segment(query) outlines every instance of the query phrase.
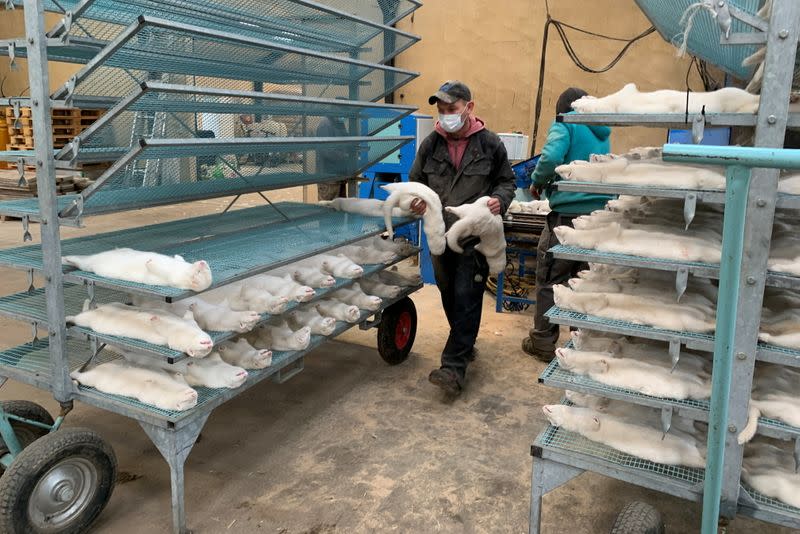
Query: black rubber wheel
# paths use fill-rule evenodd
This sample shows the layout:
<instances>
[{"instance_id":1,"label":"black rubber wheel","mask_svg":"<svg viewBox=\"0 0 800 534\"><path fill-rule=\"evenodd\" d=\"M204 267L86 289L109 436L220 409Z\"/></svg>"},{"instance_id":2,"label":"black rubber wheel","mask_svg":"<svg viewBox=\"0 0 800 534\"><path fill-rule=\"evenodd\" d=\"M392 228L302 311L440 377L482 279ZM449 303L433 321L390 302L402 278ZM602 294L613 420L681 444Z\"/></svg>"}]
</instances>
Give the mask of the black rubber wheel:
<instances>
[{"instance_id":1,"label":"black rubber wheel","mask_svg":"<svg viewBox=\"0 0 800 534\"><path fill-rule=\"evenodd\" d=\"M406 297L384 309L381 322L378 326L377 340L378 350L383 360L390 365L396 365L405 361L408 357L415 339L417 327L417 312L413 302L410 298Z\"/></svg>"},{"instance_id":2,"label":"black rubber wheel","mask_svg":"<svg viewBox=\"0 0 800 534\"><path fill-rule=\"evenodd\" d=\"M111 446L94 431L81 428L68 428L59 430L42 437L23 450L0 478L0 532L7 534L77 534L85 532L107 504L113 490L116 479L117 460Z\"/></svg>"},{"instance_id":3,"label":"black rubber wheel","mask_svg":"<svg viewBox=\"0 0 800 534\"><path fill-rule=\"evenodd\" d=\"M11 414L52 426L54 423L52 416L41 406L31 401L19 400L13 401L2 401L0 404L5 412ZM48 433L48 430L21 422L22 421L11 420L10 423L23 449L41 437ZM0 435L0 456L4 455L9 451ZM0 475L4 469L0 464Z\"/></svg>"},{"instance_id":4,"label":"black rubber wheel","mask_svg":"<svg viewBox=\"0 0 800 534\"><path fill-rule=\"evenodd\" d=\"M665 527L660 512L652 506L646 503L638 501L634 501L626 505L618 515L612 528L609 534L665 534Z\"/></svg>"}]
</instances>

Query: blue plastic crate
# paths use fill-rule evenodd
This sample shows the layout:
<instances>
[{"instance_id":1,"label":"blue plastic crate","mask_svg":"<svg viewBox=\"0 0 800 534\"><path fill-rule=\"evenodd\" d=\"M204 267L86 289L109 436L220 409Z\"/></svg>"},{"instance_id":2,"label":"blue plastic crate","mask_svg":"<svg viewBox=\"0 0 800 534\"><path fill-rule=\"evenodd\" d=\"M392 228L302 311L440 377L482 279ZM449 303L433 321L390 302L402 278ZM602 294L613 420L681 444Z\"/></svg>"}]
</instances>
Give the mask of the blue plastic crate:
<instances>
[{"instance_id":1,"label":"blue plastic crate","mask_svg":"<svg viewBox=\"0 0 800 534\"><path fill-rule=\"evenodd\" d=\"M541 155L536 155L534 157L511 166L516 178L516 185L518 189L528 190L532 183L531 175Z\"/></svg>"}]
</instances>

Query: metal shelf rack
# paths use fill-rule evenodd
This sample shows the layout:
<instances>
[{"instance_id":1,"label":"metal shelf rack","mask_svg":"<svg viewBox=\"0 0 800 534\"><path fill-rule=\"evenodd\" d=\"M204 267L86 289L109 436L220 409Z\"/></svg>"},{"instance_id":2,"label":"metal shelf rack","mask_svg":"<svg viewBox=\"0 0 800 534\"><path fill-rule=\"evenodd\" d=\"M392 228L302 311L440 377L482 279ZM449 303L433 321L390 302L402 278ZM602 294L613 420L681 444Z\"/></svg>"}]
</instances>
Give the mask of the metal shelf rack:
<instances>
[{"instance_id":1,"label":"metal shelf rack","mask_svg":"<svg viewBox=\"0 0 800 534\"><path fill-rule=\"evenodd\" d=\"M570 123L692 128L695 140L701 139L705 125L755 127L755 148L664 145L664 162L727 166L726 191L703 191L559 181L560 190L620 194L645 195L684 199L690 209L696 201L725 203L722 265L668 261L557 246L552 250L556 257L676 272L684 280L687 275L720 278L716 330L713 335L670 331L553 308L547 314L553 323L668 342L671 355L683 345L691 349L713 352L712 396L709 402L656 399L573 375L552 363L539 379L547 385L638 403L709 422L707 469L693 470L649 463L550 426L534 442L530 531L537 534L541 517L541 496L588 470L688 499L703 502L702 534L716 533L720 517L732 519L737 513L800 529L800 510L761 495L740 483L743 448L736 441L737 430L745 426L756 360L794 366L800 365L800 351L758 343L757 338L764 287L768 285L785 288L797 288L796 277L767 272L767 261L775 207L797 208L797 197L777 193L779 169L800 168L800 151L782 150L786 127L798 127L798 115L787 113L793 73L783 65L794 64L800 28L800 5L789 0L774 0L769 23L753 15L760 6L758 0L733 0L707 4L718 15L698 14L687 44L689 51L742 78L752 72L741 67L741 60L754 52L756 45L766 44L765 73L758 115L728 114L567 114L560 119ZM636 0L638 4L666 39L681 32L678 20L691 1ZM757 432L798 443L797 429L762 418ZM731 20L733 25L720 36L719 22Z\"/></svg>"},{"instance_id":2,"label":"metal shelf rack","mask_svg":"<svg viewBox=\"0 0 800 534\"><path fill-rule=\"evenodd\" d=\"M250 371L245 385L235 389L198 388L198 406L182 412L171 412L72 383L69 373L86 365L120 358L114 347L130 349L151 356L155 367L181 370L186 356L170 349L65 325L65 316L79 311L85 298L96 303L129 301L132 293L171 302L196 294L185 290L113 280L62 266L61 257L70 254L85 255L125 246L209 261L216 288L384 232L383 219L339 212L317 205L269 202L263 191L353 176L411 139L374 135L413 111L412 107L375 103L417 75L383 64L419 39L389 26L421 6L416 0L370 0L317 2L310 0L279 0L266 4L252 0L76 1L23 0L8 3L24 6L26 38L3 43L16 47L16 57L27 57L30 98L4 100L3 104L32 107L36 150L0 155L1 159L37 166L38 199L2 202L0 212L22 217L25 238L30 220L40 222L42 244L0 250L0 266L28 271L29 290L0 298L0 314L32 324L33 342L0 351L0 377L11 378L51 392L62 407L62 414L49 430L56 431L76 400L137 420L171 467L173 531L186 533L183 464L208 417L215 408L265 379L284 382L303 369L303 357L329 338L315 335L306 351L275 352L270 367ZM60 225L80 225L87 216L216 197L235 197L222 213L65 240L60 238ZM381 355L392 364L406 358L414 335L413 303L407 297L422 286L413 285L375 311L363 311L357 323L338 323L331 338L354 326L402 329L407 345L394 347L401 355ZM51 112L52 107L105 108L106 114L62 149L52 151ZM55 171L108 160L114 163L79 195L55 196ZM268 137L245 137L234 127L238 116L264 117L283 126L284 134ZM51 95L47 62L65 59L86 64L76 75ZM0 434L10 448L1 461L7 466L24 453L9 421L17 421L0 406ZM317 126L325 119L345 123L347 133L333 138L316 135ZM257 191L267 205L228 211L240 194ZM46 34L44 9L64 14L62 23ZM211 138L201 135L206 119L229 126ZM334 287L318 290L315 300L356 282L339 278ZM345 156L335 167L321 163L326 152ZM234 332L210 332L215 344L234 336ZM390 264L364 266L366 275L384 271ZM34 273L43 274L44 288L33 288ZM395 218L395 227L409 223L409 219ZM262 157L247 165L253 154Z\"/></svg>"}]
</instances>

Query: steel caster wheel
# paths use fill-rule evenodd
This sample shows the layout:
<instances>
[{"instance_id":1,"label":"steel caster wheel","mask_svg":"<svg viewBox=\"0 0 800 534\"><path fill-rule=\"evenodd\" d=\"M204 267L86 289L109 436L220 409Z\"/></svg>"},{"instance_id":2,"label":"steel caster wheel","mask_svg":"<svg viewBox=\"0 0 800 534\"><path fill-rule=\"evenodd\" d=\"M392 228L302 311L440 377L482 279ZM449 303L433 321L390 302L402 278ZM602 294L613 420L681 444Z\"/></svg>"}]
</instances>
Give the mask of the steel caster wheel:
<instances>
[{"instance_id":1,"label":"steel caster wheel","mask_svg":"<svg viewBox=\"0 0 800 534\"><path fill-rule=\"evenodd\" d=\"M384 361L391 365L398 365L407 359L415 340L417 325L417 315L415 306L411 298L405 297L383 311L382 320L378 327L378 350Z\"/></svg>"},{"instance_id":2,"label":"steel caster wheel","mask_svg":"<svg viewBox=\"0 0 800 534\"><path fill-rule=\"evenodd\" d=\"M108 502L115 484L117 463L112 447L91 429L69 428L56 431L40 438L23 450L0 478L0 532L11 534L75 534L86 532Z\"/></svg>"}]
</instances>

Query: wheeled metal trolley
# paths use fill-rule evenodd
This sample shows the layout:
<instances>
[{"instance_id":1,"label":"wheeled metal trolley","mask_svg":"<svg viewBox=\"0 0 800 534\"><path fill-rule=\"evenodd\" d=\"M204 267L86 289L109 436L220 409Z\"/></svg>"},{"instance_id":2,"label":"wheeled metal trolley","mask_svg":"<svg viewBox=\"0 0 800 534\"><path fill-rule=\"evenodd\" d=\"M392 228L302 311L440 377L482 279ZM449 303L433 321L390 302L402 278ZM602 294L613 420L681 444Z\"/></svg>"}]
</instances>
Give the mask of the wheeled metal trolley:
<instances>
[{"instance_id":1,"label":"wheeled metal trolley","mask_svg":"<svg viewBox=\"0 0 800 534\"><path fill-rule=\"evenodd\" d=\"M684 199L686 224L691 224L697 202L725 203L721 265L670 261L601 252L559 245L550 250L558 258L675 272L677 296L685 289L689 275L719 279L719 290L715 336L666 330L553 308L546 314L553 323L669 342L671 356L679 358L682 347L713 353L712 394L710 401L662 399L606 385L567 371L555 361L540 375L539 382L546 385L661 409L664 433L668 431L674 414L709 423L707 464L705 470L658 464L622 453L550 425L536 439L532 447L533 462L530 531L539 533L542 510L542 496L587 470L686 499L703 502L702 533L711 534L739 514L794 528L800 528L800 510L749 488L741 480L743 448L736 437L747 421L755 362L760 361L795 367L800 366L800 351L758 342L762 298L765 287L800 288L799 277L768 271L767 266L775 208L800 208L800 196L777 193L778 170L800 168L800 150L782 150L786 128L800 126L800 117L787 112L794 74L793 70L800 32L800 4L789 0L774 0L769 22L754 15L762 4L757 0L702 2L694 22L696 31L689 34L688 50L742 78L750 74L740 63L760 46L766 45L763 86L758 114L649 114L571 114L561 117L566 122L607 124L617 126L690 127L699 141L707 124L755 128L755 148L664 145L663 161L727 166L726 191L689 190L560 181L557 186L562 190ZM680 33L678 20L691 1L636 0L666 39ZM794 442L794 451L800 451L800 429L762 416L757 427L761 435Z\"/></svg>"},{"instance_id":2,"label":"wheeled metal trolley","mask_svg":"<svg viewBox=\"0 0 800 534\"><path fill-rule=\"evenodd\" d=\"M302 370L305 355L329 338L315 335L306 351L274 352L272 366L250 372L246 383L237 389L198 388L198 406L185 411L169 411L72 383L70 371L122 357L112 346L150 355L154 366L180 372L187 355L167 348L65 325L65 316L79 312L85 298L91 303L126 302L132 294L172 302L194 295L187 291L115 280L61 267L61 255L94 253L117 247L130 247L210 262L215 288L384 232L384 221L308 204L270 201L265 191L351 177L409 141L410 137L374 135L413 111L413 107L375 103L417 75L384 64L419 38L390 26L420 7L417 0L356 1L343 10L309 0L225 1L8 0L5 8L24 7L26 37L0 43L12 62L27 60L31 97L4 99L17 123L30 113L36 150L0 153L0 158L18 166L23 182L25 166L36 168L38 198L0 202L0 214L21 218L26 241L31 222L41 225L41 244L0 250L0 266L27 270L29 283L16 294L0 297L0 314L31 323L33 340L0 352L0 376L50 391L62 407L55 420L38 405L25 401L0 402L0 532L83 532L103 509L113 490L117 466L112 447L92 430L61 426L76 400L138 421L170 466L174 533L187 532L184 505L184 462L213 409L268 378L280 384ZM62 241L60 227L79 224L94 215L218 197L235 197L225 212ZM374 312L363 312L357 324L339 322L331 338L352 327L377 328L378 351L387 364L399 364L407 358L415 338L417 317L409 295L421 287L415 283ZM60 149L52 150L51 111L62 107L103 109L102 116ZM109 164L92 185L79 194L56 196L55 170L84 168L99 163ZM270 117L286 126L287 135L279 137L245 137L236 125L240 116ZM78 72L54 92L49 91L48 61L80 64ZM346 136L315 138L316 125L325 118L342 119L348 128ZM240 195L258 192L265 205L229 211ZM334 287L316 291L315 300L354 282L338 278ZM54 28L45 27L45 10L62 14ZM235 336L235 332L209 332L215 344ZM323 154L344 154L335 165L322 165ZM381 272L389 265L366 265L365 274ZM44 287L34 286L34 273L44 278ZM411 222L397 218L396 227Z\"/></svg>"}]
</instances>

